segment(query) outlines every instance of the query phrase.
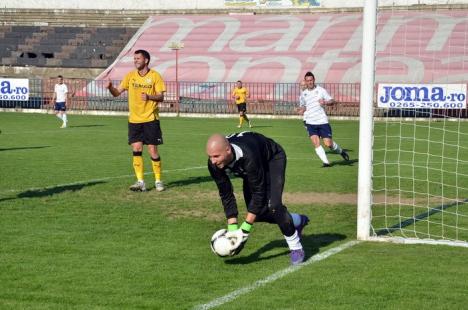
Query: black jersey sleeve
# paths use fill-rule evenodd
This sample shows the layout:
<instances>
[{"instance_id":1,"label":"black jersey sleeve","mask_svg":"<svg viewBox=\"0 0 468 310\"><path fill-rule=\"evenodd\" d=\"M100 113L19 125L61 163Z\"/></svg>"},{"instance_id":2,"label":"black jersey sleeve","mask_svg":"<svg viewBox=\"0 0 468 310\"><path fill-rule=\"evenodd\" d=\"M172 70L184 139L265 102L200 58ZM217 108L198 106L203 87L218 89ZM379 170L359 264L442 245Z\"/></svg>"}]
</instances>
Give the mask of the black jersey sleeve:
<instances>
[{"instance_id":1,"label":"black jersey sleeve","mask_svg":"<svg viewBox=\"0 0 468 310\"><path fill-rule=\"evenodd\" d=\"M217 186L224 210L227 219L239 216L238 215L238 211L237 206L236 199L233 192L233 187L231 182L228 176L224 170L220 169L215 166L208 159L208 169L212 178L215 182Z\"/></svg>"}]
</instances>

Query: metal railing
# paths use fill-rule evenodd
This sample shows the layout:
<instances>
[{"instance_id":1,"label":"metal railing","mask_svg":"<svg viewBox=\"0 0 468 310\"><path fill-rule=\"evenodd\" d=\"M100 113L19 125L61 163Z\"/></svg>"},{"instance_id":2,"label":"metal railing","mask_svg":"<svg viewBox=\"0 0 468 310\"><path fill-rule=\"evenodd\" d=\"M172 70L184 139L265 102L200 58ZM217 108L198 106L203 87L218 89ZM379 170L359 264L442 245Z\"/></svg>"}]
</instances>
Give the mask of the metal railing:
<instances>
[{"instance_id":1,"label":"metal railing","mask_svg":"<svg viewBox=\"0 0 468 310\"><path fill-rule=\"evenodd\" d=\"M166 86L167 91L164 102L159 105L160 112L169 112L179 114L189 113L212 114L234 114L238 112L231 95L236 82L181 82L167 81ZM247 107L248 113L252 114L275 115L297 115L296 109L300 92L299 83L244 83L250 94ZM69 92L69 99L68 110L81 111L95 111L128 112L127 94L123 94L119 97L113 97L105 87L106 81L100 81L81 79L65 79ZM339 104L326 107L328 115L332 116L355 117L359 116L360 83L325 83L320 85L326 89ZM0 101L0 108L31 109L53 109L53 91L56 80L52 79L43 80L39 79L29 79L30 92L28 101ZM414 116L427 117L434 115L438 117L468 117L468 110L438 110L416 111L394 109L390 110L376 109L375 116L390 117L410 117ZM118 81L114 81L114 85L118 85Z\"/></svg>"},{"instance_id":2,"label":"metal railing","mask_svg":"<svg viewBox=\"0 0 468 310\"><path fill-rule=\"evenodd\" d=\"M179 82L167 81L166 86L167 90L164 102L159 106L160 112L187 113L209 113L226 114L237 113L237 108L231 96L232 90L235 86L235 82ZM298 101L300 89L298 83L245 83L244 85L248 88L250 95L248 102L248 112L252 114L287 115L296 115L295 109L298 105ZM80 79L65 79L69 92L69 102L67 109L81 111L128 111L126 92L119 97L113 97L105 87L106 81L100 81ZM30 79L30 93L28 101L0 101L0 108L45 109L53 109L52 100L55 80ZM337 84L323 84L340 104L330 108L328 112L332 115L358 116L359 84ZM115 80L114 85L119 83Z\"/></svg>"}]
</instances>

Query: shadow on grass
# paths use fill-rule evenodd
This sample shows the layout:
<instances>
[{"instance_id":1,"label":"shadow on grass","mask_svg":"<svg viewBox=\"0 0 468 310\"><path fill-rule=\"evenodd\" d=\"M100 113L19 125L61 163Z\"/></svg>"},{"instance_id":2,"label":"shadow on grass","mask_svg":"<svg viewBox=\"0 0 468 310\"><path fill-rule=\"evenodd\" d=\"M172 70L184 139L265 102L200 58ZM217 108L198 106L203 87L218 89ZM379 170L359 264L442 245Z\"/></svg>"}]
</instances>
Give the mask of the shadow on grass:
<instances>
[{"instance_id":1,"label":"shadow on grass","mask_svg":"<svg viewBox=\"0 0 468 310\"><path fill-rule=\"evenodd\" d=\"M468 203L468 198L463 200L454 202L449 204L441 205L437 207L428 209L428 211L407 219L403 221L388 228L385 228L377 231L376 234L378 236L382 236L393 233L394 231L398 231L402 228L415 224L417 222L427 218L435 214L443 212L446 209L451 207L458 206Z\"/></svg>"},{"instance_id":2,"label":"shadow on grass","mask_svg":"<svg viewBox=\"0 0 468 310\"><path fill-rule=\"evenodd\" d=\"M37 189L28 190L20 193L13 197L1 198L0 202L18 199L27 198L38 198L56 195L56 194L60 194L66 192L75 192L81 190L86 187L104 183L107 183L103 181L92 181L94 182L80 183L67 185Z\"/></svg>"},{"instance_id":3,"label":"shadow on grass","mask_svg":"<svg viewBox=\"0 0 468 310\"><path fill-rule=\"evenodd\" d=\"M5 148L0 148L0 151L6 151L21 150L38 149L47 148L52 146L32 146L30 147L21 147Z\"/></svg>"},{"instance_id":4,"label":"shadow on grass","mask_svg":"<svg viewBox=\"0 0 468 310\"><path fill-rule=\"evenodd\" d=\"M334 161L330 162L331 166L353 166L353 164L358 162L358 159L351 159L348 161L343 160L339 161Z\"/></svg>"},{"instance_id":5,"label":"shadow on grass","mask_svg":"<svg viewBox=\"0 0 468 310\"><path fill-rule=\"evenodd\" d=\"M332 161L330 162L331 166L353 166L354 163L358 162L358 159L350 159L349 161L343 160ZM329 154L336 155L340 155L330 150L327 150L326 153ZM353 150L347 149L343 149L343 151L348 152L346 153L353 152Z\"/></svg>"},{"instance_id":6,"label":"shadow on grass","mask_svg":"<svg viewBox=\"0 0 468 310\"><path fill-rule=\"evenodd\" d=\"M285 240L275 240L268 243L251 254L247 256L240 256L225 261L226 264L247 264L258 261L271 259L289 254L289 250ZM306 254L306 260L318 253L321 247L328 246L334 242L346 239L346 235L331 233L324 233L326 234L304 235L301 241ZM285 250L279 253L268 255L264 254L275 248L284 248ZM247 242L246 246L248 246Z\"/></svg>"},{"instance_id":7,"label":"shadow on grass","mask_svg":"<svg viewBox=\"0 0 468 310\"><path fill-rule=\"evenodd\" d=\"M210 177L212 176L199 176L195 177L190 177L186 179L179 180L166 183L166 187L169 188L183 186L194 184L198 184L206 182L213 182L213 179Z\"/></svg>"}]
</instances>

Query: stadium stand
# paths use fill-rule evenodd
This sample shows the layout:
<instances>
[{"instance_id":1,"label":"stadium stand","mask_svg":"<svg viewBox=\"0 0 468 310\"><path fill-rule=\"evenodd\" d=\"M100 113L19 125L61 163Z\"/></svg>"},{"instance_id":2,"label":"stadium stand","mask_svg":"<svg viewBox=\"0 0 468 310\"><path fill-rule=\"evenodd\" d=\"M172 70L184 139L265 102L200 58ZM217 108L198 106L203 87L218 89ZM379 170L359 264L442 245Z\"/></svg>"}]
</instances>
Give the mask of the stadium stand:
<instances>
[{"instance_id":1,"label":"stadium stand","mask_svg":"<svg viewBox=\"0 0 468 310\"><path fill-rule=\"evenodd\" d=\"M133 68L131 58L135 49L144 48L158 58L151 64L169 80L175 80L175 52L169 47L172 41L184 42L184 47L178 54L179 80L197 82L231 82L241 78L244 82L291 83L300 81L306 71L313 70L319 83L358 83L360 79L362 17L360 12L329 12L320 14L274 15L156 15L150 17L118 57L117 61L98 78L121 79L124 73ZM380 30L377 34L376 77L385 81L398 82L406 80L422 83L431 81L435 75L439 81L463 82L466 69L466 30L468 9L450 10L442 9L435 11L399 11L385 10L380 13ZM399 58L391 57L396 53L406 55ZM452 68L451 75L447 75L447 67Z\"/></svg>"},{"instance_id":2,"label":"stadium stand","mask_svg":"<svg viewBox=\"0 0 468 310\"><path fill-rule=\"evenodd\" d=\"M0 60L2 65L0 69L0 75L7 77L47 78L61 74L70 77L92 79L111 64L128 41L147 18L147 14L141 11L99 10L81 10L77 9L63 10L39 9L0 9Z\"/></svg>"},{"instance_id":3,"label":"stadium stand","mask_svg":"<svg viewBox=\"0 0 468 310\"><path fill-rule=\"evenodd\" d=\"M32 25L41 26L59 26L82 27L103 27L107 28L118 27L138 28L145 21L149 13L144 11L118 10L97 10L75 9L40 9L36 8L27 9L5 8L0 10L0 25L7 25L30 26Z\"/></svg>"},{"instance_id":4,"label":"stadium stand","mask_svg":"<svg viewBox=\"0 0 468 310\"><path fill-rule=\"evenodd\" d=\"M174 52L166 46L173 40L184 41L185 47L179 57L179 80L205 82L229 82L239 78L254 81L290 83L298 81L305 70L314 69L320 82L356 83L359 79L360 41L360 11L354 7L349 9L265 11L260 13L218 10L196 12L192 10L131 11L127 10L96 10L0 9L0 58L3 66L20 68L101 69L94 75L79 76L83 78L95 78L104 68L109 69L99 76L119 79L131 66L127 58L136 47L146 48L158 58L156 68L169 80L175 80ZM465 4L448 7L429 7L424 11L409 10L401 17L384 14L389 20L382 25L389 32L382 31L378 42L389 43L388 38L399 41L412 59L408 60L409 65L422 62L425 77L436 75L428 63L434 59L443 59L447 55L463 57L466 49L464 37L464 23L459 21L465 16L468 8ZM433 36L426 39L432 45L409 45L407 34L413 36ZM388 55L385 44L378 49L380 60ZM131 36L138 31L142 31L142 37L148 39L146 43ZM400 18L404 21L401 26L408 30L392 33L391 29L399 27ZM193 30L186 33L176 27L186 26ZM458 66L461 75L465 67L456 62L450 66ZM133 42L130 50L122 51L128 41ZM143 28L150 15L152 27ZM409 70L414 74L422 74L421 69ZM115 67L109 68L115 59L118 63ZM449 44L443 45L436 43L448 40ZM424 23L425 31L421 31L420 23Z\"/></svg>"},{"instance_id":5,"label":"stadium stand","mask_svg":"<svg viewBox=\"0 0 468 310\"><path fill-rule=\"evenodd\" d=\"M325 84L335 98L341 103L340 109L328 111L330 115L357 115L359 94L362 16L360 10L350 8L306 11L280 10L263 11L260 15L253 12L229 12L221 10L203 11L184 11L72 10L26 10L6 9L0 10L0 57L3 67L56 70L33 74L26 70L18 74L16 70L10 75L42 79L62 74L70 78L96 79L89 83L85 93L99 98L108 92L101 85L106 79L119 80L132 68L133 51L142 48L149 50L153 57L151 66L160 72L168 83L167 102L177 104L181 111L207 112L215 104L225 113L233 112L233 107L225 107L233 81L241 79L252 89L251 107L256 113L275 114L294 114L291 103L297 100L297 84L306 70L314 70L318 83ZM392 82L410 80L419 83L430 82L435 75L438 82L463 82L466 71L466 27L467 5L450 6L428 6L418 10L382 9L380 28L377 37L377 57L376 78ZM183 42L186 46L176 54L169 46L171 42ZM73 74L79 70L100 69L78 77ZM392 54L401 50L405 53L405 58L391 58ZM78 93L76 98L85 96ZM176 65L178 53L178 71Z\"/></svg>"},{"instance_id":6,"label":"stadium stand","mask_svg":"<svg viewBox=\"0 0 468 310\"><path fill-rule=\"evenodd\" d=\"M83 67L94 68L105 68L109 66L129 39L135 33L136 28L115 27L111 28L56 26L2 26L1 30L0 53L2 65L77 68Z\"/></svg>"}]
</instances>

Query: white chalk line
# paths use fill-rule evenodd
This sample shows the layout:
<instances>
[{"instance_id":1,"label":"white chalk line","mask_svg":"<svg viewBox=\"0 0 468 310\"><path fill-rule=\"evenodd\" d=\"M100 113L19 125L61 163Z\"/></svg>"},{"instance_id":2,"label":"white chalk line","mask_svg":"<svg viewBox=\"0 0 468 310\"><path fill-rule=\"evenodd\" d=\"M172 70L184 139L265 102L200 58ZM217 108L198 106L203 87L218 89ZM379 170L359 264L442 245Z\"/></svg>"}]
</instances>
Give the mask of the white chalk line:
<instances>
[{"instance_id":1,"label":"white chalk line","mask_svg":"<svg viewBox=\"0 0 468 310\"><path fill-rule=\"evenodd\" d=\"M221 297L215 299L205 304L202 304L194 307L193 310L205 310L214 308L229 302L235 299L240 296L251 292L258 288L259 288L277 280L289 274L297 271L304 267L316 262L323 260L329 257L353 246L361 242L360 241L354 240L330 249L322 253L313 256L303 263L295 266L292 265L273 274L263 279L259 280L252 284L239 289Z\"/></svg>"}]
</instances>

